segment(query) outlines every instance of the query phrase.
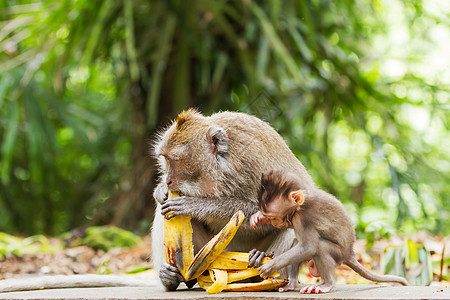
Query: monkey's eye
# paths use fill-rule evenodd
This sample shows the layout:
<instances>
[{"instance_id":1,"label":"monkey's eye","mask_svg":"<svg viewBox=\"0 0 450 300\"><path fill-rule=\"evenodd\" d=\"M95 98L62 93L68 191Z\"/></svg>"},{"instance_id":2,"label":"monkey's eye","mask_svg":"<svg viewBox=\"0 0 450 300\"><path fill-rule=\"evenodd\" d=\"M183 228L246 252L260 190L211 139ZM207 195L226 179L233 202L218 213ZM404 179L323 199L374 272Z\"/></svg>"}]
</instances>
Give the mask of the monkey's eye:
<instances>
[{"instance_id":1,"label":"monkey's eye","mask_svg":"<svg viewBox=\"0 0 450 300\"><path fill-rule=\"evenodd\" d=\"M181 159L177 156L174 156L163 154L160 155L163 156L165 159L167 164L170 164L173 160L173 162L177 162Z\"/></svg>"},{"instance_id":2,"label":"monkey's eye","mask_svg":"<svg viewBox=\"0 0 450 300\"><path fill-rule=\"evenodd\" d=\"M169 161L170 163L169 158L168 156L164 154L160 154L160 156L164 157L166 164L169 165Z\"/></svg>"}]
</instances>

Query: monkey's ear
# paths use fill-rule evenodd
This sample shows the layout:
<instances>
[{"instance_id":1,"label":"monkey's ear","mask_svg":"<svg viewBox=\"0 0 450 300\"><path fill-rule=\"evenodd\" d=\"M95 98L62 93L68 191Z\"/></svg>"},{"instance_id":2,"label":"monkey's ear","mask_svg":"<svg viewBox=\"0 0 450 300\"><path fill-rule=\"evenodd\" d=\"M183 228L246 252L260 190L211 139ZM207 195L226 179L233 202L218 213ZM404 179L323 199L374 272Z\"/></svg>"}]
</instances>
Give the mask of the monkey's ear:
<instances>
[{"instance_id":1,"label":"monkey's ear","mask_svg":"<svg viewBox=\"0 0 450 300\"><path fill-rule=\"evenodd\" d=\"M214 127L209 130L207 134L207 140L210 146L212 154L218 154L222 155L227 153L228 151L228 139L226 136L226 130L220 127Z\"/></svg>"},{"instance_id":2,"label":"monkey's ear","mask_svg":"<svg viewBox=\"0 0 450 300\"><path fill-rule=\"evenodd\" d=\"M292 192L289 194L289 198L292 202L293 200L297 206L299 206L303 204L304 200L304 195L302 191L301 190L297 190Z\"/></svg>"}]
</instances>

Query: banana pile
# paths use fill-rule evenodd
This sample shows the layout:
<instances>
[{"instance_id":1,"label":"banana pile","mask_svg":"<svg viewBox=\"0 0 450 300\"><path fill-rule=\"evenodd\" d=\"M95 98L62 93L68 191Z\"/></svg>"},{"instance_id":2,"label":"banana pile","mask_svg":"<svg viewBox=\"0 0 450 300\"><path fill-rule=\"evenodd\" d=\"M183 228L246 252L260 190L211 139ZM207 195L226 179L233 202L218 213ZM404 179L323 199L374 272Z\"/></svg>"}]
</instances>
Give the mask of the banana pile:
<instances>
[{"instance_id":1,"label":"banana pile","mask_svg":"<svg viewBox=\"0 0 450 300\"><path fill-rule=\"evenodd\" d=\"M197 279L199 285L210 294L218 293L222 291L266 291L275 289L289 283L286 279L274 278L280 276L280 273L275 273L265 280L261 281L257 268L248 268L248 263L249 253L235 252L222 252L231 241L242 223L245 217L242 211L238 211L217 235L212 238L195 256L193 251L191 217L181 216L176 216L169 220L164 219L164 253L166 262L176 266L186 281ZM259 282L245 283L232 283L250 278L259 278ZM169 192L169 199L177 197L180 195ZM267 257L263 259L263 264L272 258Z\"/></svg>"}]
</instances>

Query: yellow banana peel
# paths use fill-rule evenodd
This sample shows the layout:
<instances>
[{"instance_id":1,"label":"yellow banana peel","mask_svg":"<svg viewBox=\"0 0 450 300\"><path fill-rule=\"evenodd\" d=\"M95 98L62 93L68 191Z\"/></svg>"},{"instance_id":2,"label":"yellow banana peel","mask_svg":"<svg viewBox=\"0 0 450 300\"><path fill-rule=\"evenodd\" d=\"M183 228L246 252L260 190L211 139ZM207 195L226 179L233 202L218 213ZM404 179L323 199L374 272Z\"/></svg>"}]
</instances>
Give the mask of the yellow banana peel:
<instances>
[{"instance_id":1,"label":"yellow banana peel","mask_svg":"<svg viewBox=\"0 0 450 300\"><path fill-rule=\"evenodd\" d=\"M228 271L228 281L229 283L242 280L253 277L258 276L259 276L259 273L257 269L255 268L246 268L248 269L238 270L232 270Z\"/></svg>"},{"instance_id":2,"label":"yellow banana peel","mask_svg":"<svg viewBox=\"0 0 450 300\"><path fill-rule=\"evenodd\" d=\"M212 238L196 255L187 270L185 278L188 281L196 278L202 274L217 257L229 244L236 233L239 227L242 223L245 217L242 211L237 211L230 220L217 235Z\"/></svg>"},{"instance_id":3,"label":"yellow banana peel","mask_svg":"<svg viewBox=\"0 0 450 300\"><path fill-rule=\"evenodd\" d=\"M215 294L220 292L226 287L227 283L228 275L226 270L214 269L210 269L209 272L213 282L210 286L206 291L210 294Z\"/></svg>"},{"instance_id":4,"label":"yellow banana peel","mask_svg":"<svg viewBox=\"0 0 450 300\"><path fill-rule=\"evenodd\" d=\"M208 275L200 275L197 279L199 286L207 291L209 294L218 293L222 291L267 291L276 289L287 284L289 280L277 278L281 273L275 272L267 279L259 282L245 283L232 283L234 282L252 278L259 278L259 271L255 268L247 268L248 260L248 253L236 252L222 252L210 266ZM217 260L220 260L220 265L226 264L227 265L231 265L234 260L233 256L238 258L237 263L239 267L245 266L245 268L237 269L229 269L223 270L212 268L213 265L218 265ZM222 274L219 276L215 275L220 271L228 273L226 277ZM262 261L262 265L273 258L267 257ZM227 282L228 283L224 284L225 277ZM229 262L225 263L225 260L229 260Z\"/></svg>"},{"instance_id":5,"label":"yellow banana peel","mask_svg":"<svg viewBox=\"0 0 450 300\"><path fill-rule=\"evenodd\" d=\"M209 268L219 269L234 270L247 269L249 260L249 253L241 252L228 252L224 251L218 255L216 259L212 262ZM262 264L263 264L270 260L270 257L266 257L262 260Z\"/></svg>"},{"instance_id":6,"label":"yellow banana peel","mask_svg":"<svg viewBox=\"0 0 450 300\"><path fill-rule=\"evenodd\" d=\"M198 284L210 294L218 293L222 291L263 291L272 290L282 286L289 282L285 279L278 279L279 273L274 273L267 279L259 282L251 283L232 283L234 282L259 276L257 268L248 268L248 263L249 253L237 252L223 252L233 238L246 216L239 210L230 220L218 234L214 237L194 256L192 237L193 232L191 222L191 217L181 216L177 216L169 220L164 219L164 223L163 227L164 233L164 255L167 263L177 266L182 276L187 281L197 278ZM170 199L180 196L169 191L168 198ZM272 259L267 257L262 260L263 264ZM208 269L209 275L202 274Z\"/></svg>"},{"instance_id":7,"label":"yellow banana peel","mask_svg":"<svg viewBox=\"0 0 450 300\"><path fill-rule=\"evenodd\" d=\"M241 283L227 284L223 291L237 292L254 291L269 291L274 290L278 288L287 284L289 280L285 279L281 279L269 278L260 282L250 283Z\"/></svg>"},{"instance_id":8,"label":"yellow banana peel","mask_svg":"<svg viewBox=\"0 0 450 300\"><path fill-rule=\"evenodd\" d=\"M230 274L232 271L213 269L211 270L217 275L213 277L210 269L210 274L206 275L202 275L197 278L198 283L200 287L206 290L209 294L218 293L222 291L267 291L274 290L289 283L287 279L273 278L279 276L279 273L275 273L268 278L259 282L245 283L233 283L231 282L246 279L252 277L259 276L257 269L252 269L238 271L242 275L247 274L244 276L234 276ZM222 271L218 277L219 271ZM228 283L224 283L226 279Z\"/></svg>"},{"instance_id":9,"label":"yellow banana peel","mask_svg":"<svg viewBox=\"0 0 450 300\"><path fill-rule=\"evenodd\" d=\"M193 229L191 223L191 217L187 216L176 216L169 220L164 218L163 225L163 234L164 254L166 262L177 267L184 278L187 270L194 258L194 252L192 240ZM168 194L168 199L179 197L178 193L172 193L170 190ZM171 213L170 211L167 215Z\"/></svg>"}]
</instances>

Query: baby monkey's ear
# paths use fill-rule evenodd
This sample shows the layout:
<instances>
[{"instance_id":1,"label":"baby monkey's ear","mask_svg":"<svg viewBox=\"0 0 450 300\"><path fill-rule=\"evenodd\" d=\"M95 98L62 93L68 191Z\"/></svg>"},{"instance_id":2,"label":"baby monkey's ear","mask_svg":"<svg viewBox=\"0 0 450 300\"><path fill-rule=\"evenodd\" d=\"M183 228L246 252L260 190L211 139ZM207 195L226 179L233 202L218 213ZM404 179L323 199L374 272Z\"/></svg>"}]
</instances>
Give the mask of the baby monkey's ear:
<instances>
[{"instance_id":1,"label":"baby monkey's ear","mask_svg":"<svg viewBox=\"0 0 450 300\"><path fill-rule=\"evenodd\" d=\"M303 204L304 200L304 195L302 191L300 190L295 190L297 191L293 191L289 194L289 198L292 202L293 200L297 206L299 206Z\"/></svg>"}]
</instances>

